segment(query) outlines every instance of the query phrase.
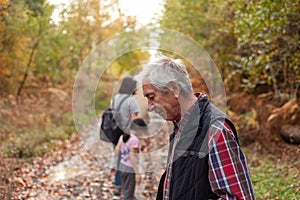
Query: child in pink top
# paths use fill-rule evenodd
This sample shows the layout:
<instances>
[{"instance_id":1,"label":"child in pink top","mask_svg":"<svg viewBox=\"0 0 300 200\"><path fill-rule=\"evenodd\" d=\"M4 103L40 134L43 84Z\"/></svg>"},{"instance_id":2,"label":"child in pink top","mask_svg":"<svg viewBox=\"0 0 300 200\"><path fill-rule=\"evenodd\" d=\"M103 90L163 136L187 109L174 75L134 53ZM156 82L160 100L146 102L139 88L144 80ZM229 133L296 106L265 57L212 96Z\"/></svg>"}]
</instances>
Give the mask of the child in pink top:
<instances>
[{"instance_id":1,"label":"child in pink top","mask_svg":"<svg viewBox=\"0 0 300 200\"><path fill-rule=\"evenodd\" d=\"M131 200L135 199L134 194L135 184L141 182L141 177L139 173L138 162L139 160L138 155L140 151L140 144L139 140L137 136L142 135L144 131L147 131L147 126L144 120L140 118L137 118L132 120L129 126L129 130L130 134L124 133L120 138L118 142L117 146L115 150L115 158L117 158L120 152L121 154L120 169L121 173L121 187L123 196L123 200Z\"/></svg>"}]
</instances>

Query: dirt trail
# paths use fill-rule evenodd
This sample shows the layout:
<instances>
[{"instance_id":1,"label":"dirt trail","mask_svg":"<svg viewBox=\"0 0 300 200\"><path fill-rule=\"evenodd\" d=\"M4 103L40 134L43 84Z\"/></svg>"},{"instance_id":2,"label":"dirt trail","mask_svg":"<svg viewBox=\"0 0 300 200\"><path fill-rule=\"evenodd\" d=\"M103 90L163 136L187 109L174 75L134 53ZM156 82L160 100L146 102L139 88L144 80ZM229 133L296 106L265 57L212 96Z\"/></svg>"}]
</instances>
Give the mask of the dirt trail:
<instances>
[{"instance_id":1,"label":"dirt trail","mask_svg":"<svg viewBox=\"0 0 300 200\"><path fill-rule=\"evenodd\" d=\"M32 165L27 166L20 169L15 169L15 184L17 188L15 191L15 199L68 199L112 199L113 185L112 177L110 174L110 165L113 148L111 144L103 142L99 140L98 132L99 122L94 122L87 127L86 130L67 141L62 144L62 149L52 153L46 157L35 160ZM140 154L140 164L143 180L141 184L137 185L136 190L137 199L146 200L155 199L157 186L160 176L163 172L163 168L165 165L166 152L167 146L151 152ZM158 127L155 122L149 128Z\"/></svg>"}]
</instances>

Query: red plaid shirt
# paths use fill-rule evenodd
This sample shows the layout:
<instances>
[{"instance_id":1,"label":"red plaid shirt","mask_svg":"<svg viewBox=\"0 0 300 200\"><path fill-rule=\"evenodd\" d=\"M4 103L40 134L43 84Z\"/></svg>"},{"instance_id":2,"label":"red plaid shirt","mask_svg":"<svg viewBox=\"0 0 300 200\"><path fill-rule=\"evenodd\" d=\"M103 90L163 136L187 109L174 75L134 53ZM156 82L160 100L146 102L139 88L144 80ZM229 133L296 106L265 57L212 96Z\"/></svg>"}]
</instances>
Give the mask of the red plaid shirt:
<instances>
[{"instance_id":1,"label":"red plaid shirt","mask_svg":"<svg viewBox=\"0 0 300 200\"><path fill-rule=\"evenodd\" d=\"M230 126L226 123L221 123L212 125L209 130L209 138L208 142L209 150L209 159L208 163L209 167L209 181L213 192L222 199L246 199L250 200L255 199L246 159L240 147L236 141L236 139ZM191 109L187 112L186 112L180 121L178 128L176 128L178 124L175 124L175 134L174 141L167 165L165 183L164 181L163 200L169 200L170 181L172 173L172 165L174 156L174 152L177 144L180 139L181 133L191 114Z\"/></svg>"}]
</instances>

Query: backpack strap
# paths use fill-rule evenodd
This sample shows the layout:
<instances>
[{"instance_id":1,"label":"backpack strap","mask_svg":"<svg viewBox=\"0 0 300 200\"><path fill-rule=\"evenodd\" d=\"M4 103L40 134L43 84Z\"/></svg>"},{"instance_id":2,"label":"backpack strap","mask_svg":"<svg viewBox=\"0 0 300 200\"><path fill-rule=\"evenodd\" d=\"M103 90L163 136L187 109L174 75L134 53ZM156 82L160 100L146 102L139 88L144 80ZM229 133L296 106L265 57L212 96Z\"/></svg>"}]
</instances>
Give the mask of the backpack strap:
<instances>
[{"instance_id":1,"label":"backpack strap","mask_svg":"<svg viewBox=\"0 0 300 200\"><path fill-rule=\"evenodd\" d=\"M116 109L114 109L114 103L115 97L113 98L112 103L112 109L118 112L119 112L119 108L120 109L122 104L123 104L126 99L130 97L130 95L128 95L124 97L121 101ZM129 125L130 121L130 120L126 123L125 127L127 127Z\"/></svg>"},{"instance_id":2,"label":"backpack strap","mask_svg":"<svg viewBox=\"0 0 300 200\"><path fill-rule=\"evenodd\" d=\"M118 110L122 107L121 106L126 99L129 98L129 95L128 95L124 97L119 104L117 108L116 110L115 108L115 110L120 111ZM114 103L115 97L114 97L112 101L112 107L114 110Z\"/></svg>"}]
</instances>

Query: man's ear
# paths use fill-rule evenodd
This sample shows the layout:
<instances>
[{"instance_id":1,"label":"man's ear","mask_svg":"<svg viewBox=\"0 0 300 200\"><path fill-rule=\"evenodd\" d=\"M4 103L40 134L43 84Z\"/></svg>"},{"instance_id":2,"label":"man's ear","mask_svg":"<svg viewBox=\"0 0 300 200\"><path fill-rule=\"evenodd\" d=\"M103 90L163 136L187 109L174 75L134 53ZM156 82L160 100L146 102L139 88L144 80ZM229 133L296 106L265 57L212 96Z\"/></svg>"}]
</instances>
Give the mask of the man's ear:
<instances>
[{"instance_id":1,"label":"man's ear","mask_svg":"<svg viewBox=\"0 0 300 200\"><path fill-rule=\"evenodd\" d=\"M173 92L176 98L178 98L180 93L180 88L178 84L174 81L170 81L172 82L169 82L167 86L169 90Z\"/></svg>"}]
</instances>

